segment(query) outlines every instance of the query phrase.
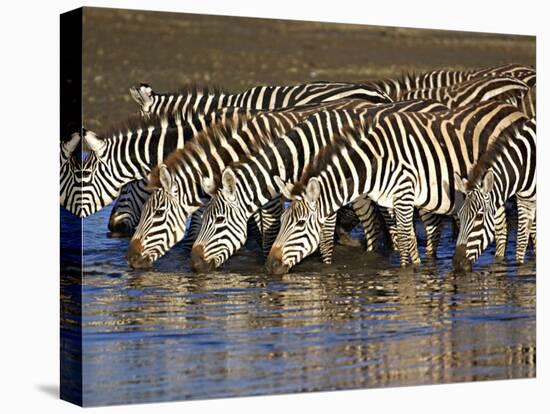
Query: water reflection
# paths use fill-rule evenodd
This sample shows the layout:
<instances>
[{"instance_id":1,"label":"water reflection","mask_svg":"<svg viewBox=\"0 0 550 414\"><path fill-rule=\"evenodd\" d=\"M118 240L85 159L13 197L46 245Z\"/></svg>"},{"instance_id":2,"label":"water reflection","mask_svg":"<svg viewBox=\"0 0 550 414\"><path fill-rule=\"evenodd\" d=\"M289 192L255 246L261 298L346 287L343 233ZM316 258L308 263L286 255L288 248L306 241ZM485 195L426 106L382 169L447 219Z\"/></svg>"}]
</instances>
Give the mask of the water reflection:
<instances>
[{"instance_id":1,"label":"water reflection","mask_svg":"<svg viewBox=\"0 0 550 414\"><path fill-rule=\"evenodd\" d=\"M451 272L451 249L442 252L441 259L402 271L389 264L387 255L361 254L360 250L337 249L334 265L326 267L315 257L297 266L295 273L277 277L265 276L256 251L246 251L232 259L222 271L208 275L189 274L186 254L177 249L161 260L154 272L129 272L123 258L127 240L104 238L105 227L94 222L106 221L109 214L107 210L85 222L83 303L84 403L88 405L337 389L438 383L491 379L533 377L535 372L535 264L533 259L519 267L510 262L493 263L490 253L483 257L478 272L459 276ZM447 230L443 243L450 242Z\"/></svg>"}]
</instances>

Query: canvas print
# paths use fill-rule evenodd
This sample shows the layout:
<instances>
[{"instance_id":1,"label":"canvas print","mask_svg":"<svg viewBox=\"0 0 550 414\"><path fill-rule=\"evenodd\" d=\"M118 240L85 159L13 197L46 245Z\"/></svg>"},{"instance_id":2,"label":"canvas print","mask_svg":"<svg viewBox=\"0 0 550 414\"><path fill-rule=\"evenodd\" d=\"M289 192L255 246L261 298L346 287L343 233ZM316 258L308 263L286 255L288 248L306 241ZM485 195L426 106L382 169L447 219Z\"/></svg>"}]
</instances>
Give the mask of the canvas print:
<instances>
[{"instance_id":1,"label":"canvas print","mask_svg":"<svg viewBox=\"0 0 550 414\"><path fill-rule=\"evenodd\" d=\"M61 398L88 406L523 378L536 376L536 94L535 37L527 36L82 7L61 15L60 208L61 230Z\"/></svg>"}]
</instances>

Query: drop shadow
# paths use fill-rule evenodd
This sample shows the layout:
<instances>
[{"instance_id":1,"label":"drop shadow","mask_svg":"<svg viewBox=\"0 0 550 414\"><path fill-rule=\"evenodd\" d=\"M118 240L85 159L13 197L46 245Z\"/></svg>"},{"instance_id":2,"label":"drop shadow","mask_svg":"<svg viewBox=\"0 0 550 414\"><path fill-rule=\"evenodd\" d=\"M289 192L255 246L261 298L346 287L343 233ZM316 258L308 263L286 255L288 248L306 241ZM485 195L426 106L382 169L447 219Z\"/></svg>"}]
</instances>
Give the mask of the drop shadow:
<instances>
[{"instance_id":1,"label":"drop shadow","mask_svg":"<svg viewBox=\"0 0 550 414\"><path fill-rule=\"evenodd\" d=\"M60 394L59 385L55 384L40 384L36 386L37 389L47 395L56 399L60 399Z\"/></svg>"}]
</instances>

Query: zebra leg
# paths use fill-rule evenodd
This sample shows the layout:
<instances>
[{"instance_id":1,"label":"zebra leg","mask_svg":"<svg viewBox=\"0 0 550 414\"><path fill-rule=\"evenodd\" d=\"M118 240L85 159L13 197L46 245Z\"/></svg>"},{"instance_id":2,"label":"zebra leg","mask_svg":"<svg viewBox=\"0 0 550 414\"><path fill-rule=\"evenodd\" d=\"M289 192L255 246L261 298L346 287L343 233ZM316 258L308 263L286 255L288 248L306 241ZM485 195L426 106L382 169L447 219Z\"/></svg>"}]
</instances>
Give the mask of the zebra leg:
<instances>
[{"instance_id":1,"label":"zebra leg","mask_svg":"<svg viewBox=\"0 0 550 414\"><path fill-rule=\"evenodd\" d=\"M283 210L281 197L279 195L261 207L261 229L263 237L263 251L265 256L267 257L276 238L279 232L280 226L280 218Z\"/></svg>"},{"instance_id":2,"label":"zebra leg","mask_svg":"<svg viewBox=\"0 0 550 414\"><path fill-rule=\"evenodd\" d=\"M371 251L375 250L380 231L379 230L378 215L377 217L375 206L373 201L365 195L362 195L352 203L352 207L364 229L365 243L365 247L366 251Z\"/></svg>"},{"instance_id":3,"label":"zebra leg","mask_svg":"<svg viewBox=\"0 0 550 414\"><path fill-rule=\"evenodd\" d=\"M441 232L441 217L437 215L424 210L420 210L419 213L420 218L423 223L425 227L426 234L427 240L425 253L426 257L436 257L437 250L440 238Z\"/></svg>"},{"instance_id":4,"label":"zebra leg","mask_svg":"<svg viewBox=\"0 0 550 414\"><path fill-rule=\"evenodd\" d=\"M537 234L536 225L536 216L535 219L534 218L533 223L531 229L531 233L530 233L533 251L533 254L536 255L536 232Z\"/></svg>"},{"instance_id":5,"label":"zebra leg","mask_svg":"<svg viewBox=\"0 0 550 414\"><path fill-rule=\"evenodd\" d=\"M495 257L504 257L505 255L507 240L507 236L508 232L507 225L506 211L503 205L496 210L495 215L495 242L496 246L495 251Z\"/></svg>"},{"instance_id":6,"label":"zebra leg","mask_svg":"<svg viewBox=\"0 0 550 414\"><path fill-rule=\"evenodd\" d=\"M413 196L412 192L407 192L395 197L394 200L394 210L397 226L399 252L400 254L400 263L403 268L409 263L409 257L413 264L419 264L420 262L414 225L414 215Z\"/></svg>"},{"instance_id":7,"label":"zebra leg","mask_svg":"<svg viewBox=\"0 0 550 414\"><path fill-rule=\"evenodd\" d=\"M536 202L532 200L517 197L518 224L517 233L516 260L521 263L524 262L526 250L535 217Z\"/></svg>"},{"instance_id":8,"label":"zebra leg","mask_svg":"<svg viewBox=\"0 0 550 414\"><path fill-rule=\"evenodd\" d=\"M337 213L334 213L327 217L321 228L320 247L321 258L324 264L331 264L332 260L332 256L334 245L334 234L335 230Z\"/></svg>"},{"instance_id":9,"label":"zebra leg","mask_svg":"<svg viewBox=\"0 0 550 414\"><path fill-rule=\"evenodd\" d=\"M395 217L394 209L390 208L380 207L379 210L386 224L388 231L390 239L391 245L392 250L396 251L399 250L398 245L398 236L397 225Z\"/></svg>"}]
</instances>

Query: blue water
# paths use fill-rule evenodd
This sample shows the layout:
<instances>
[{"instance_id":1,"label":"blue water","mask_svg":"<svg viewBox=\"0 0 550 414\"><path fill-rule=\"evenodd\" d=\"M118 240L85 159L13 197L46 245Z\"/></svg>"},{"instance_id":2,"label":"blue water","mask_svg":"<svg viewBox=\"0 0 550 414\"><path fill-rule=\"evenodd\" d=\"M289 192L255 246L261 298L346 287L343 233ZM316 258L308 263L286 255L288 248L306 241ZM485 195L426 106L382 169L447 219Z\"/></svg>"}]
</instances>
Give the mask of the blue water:
<instances>
[{"instance_id":1,"label":"blue water","mask_svg":"<svg viewBox=\"0 0 550 414\"><path fill-rule=\"evenodd\" d=\"M322 265L318 257L310 257L285 276L272 277L264 274L260 252L252 246L233 257L221 271L206 276L189 273L187 253L178 247L157 262L152 272L131 271L125 261L128 239L107 238L108 208L83 221L84 269L81 292L84 405L97 405L327 390L531 377L535 376L535 298L536 282L534 257L519 267L513 260L515 244L513 238L509 243L506 260L495 263L492 248L483 255L473 273L459 276L451 273L451 259L454 246L446 227L440 246L438 259L414 268L398 269L398 255L390 253L365 253L359 248L337 246L333 266ZM79 317L76 302L80 296L79 279L64 278L62 289L62 326L71 327Z\"/></svg>"}]
</instances>

